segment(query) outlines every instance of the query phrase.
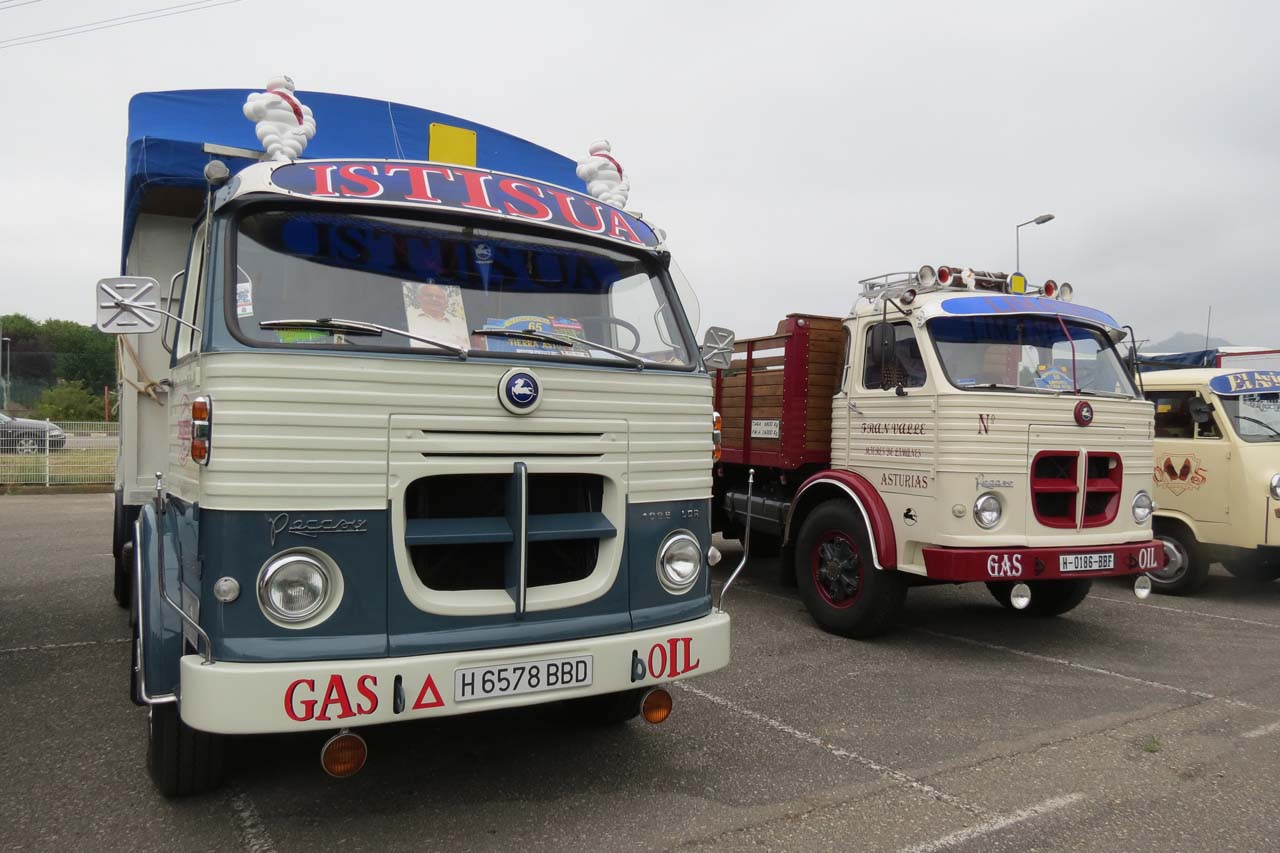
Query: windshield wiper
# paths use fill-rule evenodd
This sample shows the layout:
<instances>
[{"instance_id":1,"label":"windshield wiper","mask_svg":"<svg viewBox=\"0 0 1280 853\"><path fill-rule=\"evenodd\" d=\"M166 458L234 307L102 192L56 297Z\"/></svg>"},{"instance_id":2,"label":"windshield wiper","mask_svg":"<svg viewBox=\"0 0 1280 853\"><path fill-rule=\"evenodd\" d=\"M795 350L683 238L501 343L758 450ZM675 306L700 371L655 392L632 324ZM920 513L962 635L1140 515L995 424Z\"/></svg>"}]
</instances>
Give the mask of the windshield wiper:
<instances>
[{"instance_id":1,"label":"windshield wiper","mask_svg":"<svg viewBox=\"0 0 1280 853\"><path fill-rule=\"evenodd\" d=\"M1133 395L1122 393L1124 392L1109 392L1105 391L1081 388L1075 391L1076 394L1086 396L1098 396L1107 398L1122 399L1135 399Z\"/></svg>"},{"instance_id":2,"label":"windshield wiper","mask_svg":"<svg viewBox=\"0 0 1280 853\"><path fill-rule=\"evenodd\" d=\"M473 329L470 334L477 335L524 339L573 348L577 346L591 347L612 354L633 364L642 370L646 363L653 363L641 357L586 339L563 336L539 332L505 329Z\"/></svg>"},{"instance_id":3,"label":"windshield wiper","mask_svg":"<svg viewBox=\"0 0 1280 853\"><path fill-rule=\"evenodd\" d=\"M319 318L317 319L296 319L263 321L258 324L262 329L314 329L372 336L380 336L385 333L398 335L442 349L463 359L467 357L468 352L465 348L395 328L365 321L359 321L336 318Z\"/></svg>"},{"instance_id":4,"label":"windshield wiper","mask_svg":"<svg viewBox=\"0 0 1280 853\"><path fill-rule=\"evenodd\" d=\"M1280 436L1280 430L1263 420L1244 415L1235 415L1239 419L1262 426L1272 431L1273 434Z\"/></svg>"},{"instance_id":5,"label":"windshield wiper","mask_svg":"<svg viewBox=\"0 0 1280 853\"><path fill-rule=\"evenodd\" d=\"M1056 394L1065 392L1056 391L1052 389L1035 387L1033 386L1013 385L998 383L984 383L971 385L962 386L964 390L992 390L1016 392L1024 391L1042 394Z\"/></svg>"}]
</instances>

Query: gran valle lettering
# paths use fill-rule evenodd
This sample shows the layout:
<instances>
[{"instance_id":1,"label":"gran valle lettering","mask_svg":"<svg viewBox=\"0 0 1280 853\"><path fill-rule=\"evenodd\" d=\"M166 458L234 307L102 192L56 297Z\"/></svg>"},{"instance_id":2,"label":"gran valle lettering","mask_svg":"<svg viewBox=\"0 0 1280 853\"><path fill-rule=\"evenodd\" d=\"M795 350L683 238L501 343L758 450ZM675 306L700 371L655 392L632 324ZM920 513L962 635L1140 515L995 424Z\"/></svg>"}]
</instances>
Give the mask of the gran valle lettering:
<instances>
[{"instance_id":1,"label":"gran valle lettering","mask_svg":"<svg viewBox=\"0 0 1280 853\"><path fill-rule=\"evenodd\" d=\"M926 436L926 425L921 423L876 422L860 424L861 432L865 434L903 435L912 436Z\"/></svg>"},{"instance_id":2,"label":"gran valle lettering","mask_svg":"<svg viewBox=\"0 0 1280 853\"><path fill-rule=\"evenodd\" d=\"M588 196L534 180L476 169L445 165L404 162L336 162L314 161L283 165L272 172L271 181L280 188L308 197L354 201L387 201L471 211L518 220L547 223L640 246L657 246L659 241L651 228L635 217L598 202Z\"/></svg>"}]
</instances>

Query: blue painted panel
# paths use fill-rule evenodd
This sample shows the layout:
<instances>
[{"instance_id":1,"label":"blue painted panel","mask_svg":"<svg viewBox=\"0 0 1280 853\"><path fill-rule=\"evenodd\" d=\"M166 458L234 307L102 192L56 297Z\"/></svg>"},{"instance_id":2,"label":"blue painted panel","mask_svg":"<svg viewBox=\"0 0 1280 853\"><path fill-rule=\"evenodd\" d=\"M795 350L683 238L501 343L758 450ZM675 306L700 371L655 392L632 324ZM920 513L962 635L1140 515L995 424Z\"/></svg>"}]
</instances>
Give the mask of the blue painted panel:
<instances>
[{"instance_id":1,"label":"blue painted panel","mask_svg":"<svg viewBox=\"0 0 1280 853\"><path fill-rule=\"evenodd\" d=\"M1106 313L1089 307L1038 296L1026 296L1014 294L994 294L990 295L968 295L944 299L941 304L942 309L950 314L960 316L1018 314L1043 314L1083 320L1111 328L1119 328L1117 321Z\"/></svg>"},{"instance_id":2,"label":"blue painted panel","mask_svg":"<svg viewBox=\"0 0 1280 853\"><path fill-rule=\"evenodd\" d=\"M690 620L707 614L711 607L709 573L705 567L694 586L682 595L672 595L659 582L656 568L658 551L663 540L675 530L687 530L697 538L705 555L711 544L710 517L710 499L628 505L627 511L631 609L634 628L638 629Z\"/></svg>"},{"instance_id":3,"label":"blue painted panel","mask_svg":"<svg viewBox=\"0 0 1280 853\"><path fill-rule=\"evenodd\" d=\"M159 582L157 544L157 518L154 505L149 502L140 509L140 538L135 544L142 561L141 606L139 616L141 621L146 690L152 696L171 694L177 690L179 678L179 660L183 653L181 617L170 607L162 601ZM178 593L178 554L173 534L163 536L167 588L176 601ZM166 527L172 530L173 513L167 513Z\"/></svg>"},{"instance_id":4,"label":"blue painted panel","mask_svg":"<svg viewBox=\"0 0 1280 853\"><path fill-rule=\"evenodd\" d=\"M538 541L613 538L618 532L602 512L530 515L528 519L528 540L532 542Z\"/></svg>"},{"instance_id":5,"label":"blue painted panel","mask_svg":"<svg viewBox=\"0 0 1280 853\"><path fill-rule=\"evenodd\" d=\"M237 512L205 509L201 511L200 540L204 564L202 625L212 638L215 658L238 661L335 659L386 656L386 605L388 576L394 574L389 561L387 512L361 511L330 512L290 511L281 513ZM257 578L262 568L276 553L299 546L327 553L343 574L344 593L336 612L314 629L290 629L273 624L263 615L256 596ZM362 521L359 532L312 534L289 531L292 524L311 521ZM236 578L242 592L237 600L225 605L212 597L212 585L221 577Z\"/></svg>"},{"instance_id":6,"label":"blue painted panel","mask_svg":"<svg viewBox=\"0 0 1280 853\"><path fill-rule=\"evenodd\" d=\"M488 518L434 519L409 519L406 524L406 545L411 546L459 544L466 543L510 543L513 539L512 528L505 517Z\"/></svg>"},{"instance_id":7,"label":"blue painted panel","mask_svg":"<svg viewBox=\"0 0 1280 853\"><path fill-rule=\"evenodd\" d=\"M1233 396L1250 394L1274 393L1280 390L1280 371L1270 370L1252 370L1235 372L1212 377L1209 382L1210 389L1217 394L1225 396Z\"/></svg>"}]
</instances>

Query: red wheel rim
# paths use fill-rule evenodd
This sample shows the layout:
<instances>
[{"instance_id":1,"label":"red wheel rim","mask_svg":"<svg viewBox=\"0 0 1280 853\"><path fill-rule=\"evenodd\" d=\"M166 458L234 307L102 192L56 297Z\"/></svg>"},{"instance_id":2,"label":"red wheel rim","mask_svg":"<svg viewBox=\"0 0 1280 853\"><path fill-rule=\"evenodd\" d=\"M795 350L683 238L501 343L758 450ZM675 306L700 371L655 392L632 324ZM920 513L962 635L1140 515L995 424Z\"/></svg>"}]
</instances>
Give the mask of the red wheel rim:
<instances>
[{"instance_id":1,"label":"red wheel rim","mask_svg":"<svg viewBox=\"0 0 1280 853\"><path fill-rule=\"evenodd\" d=\"M850 536L841 530L831 529L820 534L813 547L810 555L811 577L815 589L826 604L837 609L844 609L852 606L858 599L862 585L862 559L856 544Z\"/></svg>"}]
</instances>

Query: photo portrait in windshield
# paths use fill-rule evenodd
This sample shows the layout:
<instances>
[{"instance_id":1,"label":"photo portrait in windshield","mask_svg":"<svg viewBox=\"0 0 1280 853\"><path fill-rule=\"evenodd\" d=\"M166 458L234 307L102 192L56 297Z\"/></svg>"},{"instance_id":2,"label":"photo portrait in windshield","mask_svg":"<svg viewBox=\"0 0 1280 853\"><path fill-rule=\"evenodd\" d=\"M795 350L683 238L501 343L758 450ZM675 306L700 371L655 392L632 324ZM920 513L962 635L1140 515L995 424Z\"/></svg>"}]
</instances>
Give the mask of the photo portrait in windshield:
<instances>
[{"instance_id":1,"label":"photo portrait in windshield","mask_svg":"<svg viewBox=\"0 0 1280 853\"><path fill-rule=\"evenodd\" d=\"M695 363L678 308L671 297L657 260L553 238L335 211L289 209L248 212L239 219L235 247L234 319L241 339L250 344L381 350L389 349L575 360L611 366L631 363L689 370Z\"/></svg>"},{"instance_id":2,"label":"photo portrait in windshield","mask_svg":"<svg viewBox=\"0 0 1280 853\"><path fill-rule=\"evenodd\" d=\"M928 326L949 383L962 390L1009 390L1035 393L1076 392L1135 397L1135 387L1123 362L1110 339L1098 328L1071 321L1061 322L1058 318L1032 315L1003 315L967 317L942 317L930 321Z\"/></svg>"}]
</instances>

